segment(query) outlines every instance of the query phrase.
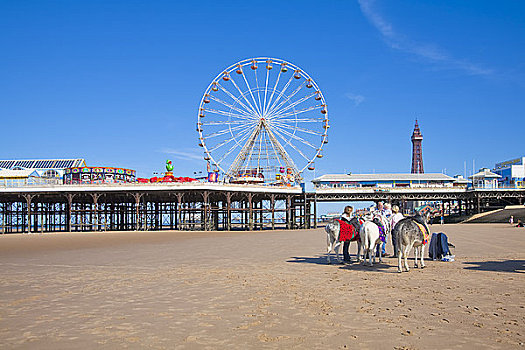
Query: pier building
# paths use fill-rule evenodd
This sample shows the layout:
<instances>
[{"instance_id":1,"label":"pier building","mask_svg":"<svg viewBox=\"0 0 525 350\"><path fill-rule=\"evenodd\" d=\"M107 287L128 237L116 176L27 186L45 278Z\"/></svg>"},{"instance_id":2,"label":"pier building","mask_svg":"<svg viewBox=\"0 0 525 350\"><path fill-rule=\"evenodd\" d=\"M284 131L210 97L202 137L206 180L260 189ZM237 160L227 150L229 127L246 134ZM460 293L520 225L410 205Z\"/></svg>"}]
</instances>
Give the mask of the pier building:
<instances>
[{"instance_id":1,"label":"pier building","mask_svg":"<svg viewBox=\"0 0 525 350\"><path fill-rule=\"evenodd\" d=\"M499 183L499 187L508 187L525 188L525 157L521 157L510 160L496 163L492 172L501 176L498 181Z\"/></svg>"},{"instance_id":2,"label":"pier building","mask_svg":"<svg viewBox=\"0 0 525 350\"><path fill-rule=\"evenodd\" d=\"M419 173L393 173L389 174L326 174L312 180L315 189L329 188L375 188L379 190L387 188L412 188L435 187L453 187L456 183L458 179L439 173L429 173L425 174Z\"/></svg>"},{"instance_id":3,"label":"pier building","mask_svg":"<svg viewBox=\"0 0 525 350\"><path fill-rule=\"evenodd\" d=\"M498 180L502 176L492 172L487 168L481 168L478 173L474 174L469 177L472 181L472 187L479 189L498 189Z\"/></svg>"},{"instance_id":4,"label":"pier building","mask_svg":"<svg viewBox=\"0 0 525 350\"><path fill-rule=\"evenodd\" d=\"M13 187L36 184L52 184L61 183L64 175L65 168L86 166L85 160L81 158L74 159L32 159L10 160L0 160L0 185Z\"/></svg>"}]
</instances>

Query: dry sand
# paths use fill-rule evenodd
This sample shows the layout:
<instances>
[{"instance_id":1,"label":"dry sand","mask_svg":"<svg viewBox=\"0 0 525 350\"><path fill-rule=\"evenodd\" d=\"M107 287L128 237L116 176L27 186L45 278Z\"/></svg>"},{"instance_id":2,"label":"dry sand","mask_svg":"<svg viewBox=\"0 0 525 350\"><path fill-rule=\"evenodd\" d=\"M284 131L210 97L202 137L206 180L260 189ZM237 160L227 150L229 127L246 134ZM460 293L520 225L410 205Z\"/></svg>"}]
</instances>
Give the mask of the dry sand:
<instances>
[{"instance_id":1,"label":"dry sand","mask_svg":"<svg viewBox=\"0 0 525 350\"><path fill-rule=\"evenodd\" d=\"M180 232L148 232L25 235L0 235L0 345L2 349L20 348L47 349L99 348L104 349L223 349L227 348L434 349L525 349L525 230L501 224L432 226L433 231L445 231L455 246L456 262L427 262L427 268L398 274L395 260L390 258L372 268L359 265L327 265L324 254L326 237L323 230L225 233Z\"/></svg>"}]
</instances>

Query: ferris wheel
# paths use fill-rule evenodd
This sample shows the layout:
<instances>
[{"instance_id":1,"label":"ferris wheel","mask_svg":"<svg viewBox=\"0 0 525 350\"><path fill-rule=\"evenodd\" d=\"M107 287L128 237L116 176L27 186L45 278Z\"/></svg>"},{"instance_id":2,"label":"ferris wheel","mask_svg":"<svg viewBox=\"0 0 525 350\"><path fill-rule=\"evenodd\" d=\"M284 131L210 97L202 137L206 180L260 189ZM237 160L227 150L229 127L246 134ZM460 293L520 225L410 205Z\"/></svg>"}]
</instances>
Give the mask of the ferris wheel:
<instances>
[{"instance_id":1,"label":"ferris wheel","mask_svg":"<svg viewBox=\"0 0 525 350\"><path fill-rule=\"evenodd\" d=\"M225 180L231 182L285 182L292 183L301 181L303 171L315 169L315 160L322 157L322 146L328 142L327 131L329 127L327 106L323 94L315 82L304 70L289 62L274 58L260 57L240 61L230 66L215 77L205 91L199 106L197 128L199 135L199 146L203 147L205 159L218 171L225 173Z\"/></svg>"}]
</instances>

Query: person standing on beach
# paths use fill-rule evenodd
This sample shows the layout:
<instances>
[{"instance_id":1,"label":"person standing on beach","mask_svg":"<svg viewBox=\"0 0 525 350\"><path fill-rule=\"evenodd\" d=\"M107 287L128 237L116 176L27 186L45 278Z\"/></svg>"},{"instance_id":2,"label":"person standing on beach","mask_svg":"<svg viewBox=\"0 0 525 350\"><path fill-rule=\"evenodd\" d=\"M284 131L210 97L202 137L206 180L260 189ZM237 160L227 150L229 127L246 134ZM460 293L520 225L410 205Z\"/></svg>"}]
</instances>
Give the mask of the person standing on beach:
<instances>
[{"instance_id":1,"label":"person standing on beach","mask_svg":"<svg viewBox=\"0 0 525 350\"><path fill-rule=\"evenodd\" d=\"M353 207L351 206L346 206L342 215L341 216L341 220L348 224L349 225L351 225L350 220L352 219L353 215ZM343 244L343 260L349 262L351 261L349 251L350 241L344 241Z\"/></svg>"},{"instance_id":2,"label":"person standing on beach","mask_svg":"<svg viewBox=\"0 0 525 350\"><path fill-rule=\"evenodd\" d=\"M513 216L511 214L509 221L510 224L512 225L514 222Z\"/></svg>"},{"instance_id":3,"label":"person standing on beach","mask_svg":"<svg viewBox=\"0 0 525 350\"><path fill-rule=\"evenodd\" d=\"M387 220L389 223L392 215L392 207L391 203L385 203L384 206L383 215ZM388 256L388 254L386 252L386 242L388 238L386 236L385 238L385 242L382 243L382 256ZM391 228L392 230L392 225Z\"/></svg>"},{"instance_id":4,"label":"person standing on beach","mask_svg":"<svg viewBox=\"0 0 525 350\"><path fill-rule=\"evenodd\" d=\"M399 212L400 210L399 206L395 205L392 208L393 215L390 218L391 227L391 231L393 232L396 224L405 217ZM397 259L396 244L396 239L395 235L392 234L392 244L394 248L394 253L393 257Z\"/></svg>"},{"instance_id":5,"label":"person standing on beach","mask_svg":"<svg viewBox=\"0 0 525 350\"><path fill-rule=\"evenodd\" d=\"M383 204L383 202L378 202L376 208L375 213L380 215L388 219L388 218L387 214L391 214L390 205L389 203ZM379 249L381 249L381 254L384 258L389 256L386 252L386 235L385 237L385 242L384 242L379 246L378 247L376 251L376 256L379 256Z\"/></svg>"},{"instance_id":6,"label":"person standing on beach","mask_svg":"<svg viewBox=\"0 0 525 350\"><path fill-rule=\"evenodd\" d=\"M389 220L391 216L393 211L392 212L392 207L390 203L385 203L384 205L384 209L383 213Z\"/></svg>"}]
</instances>

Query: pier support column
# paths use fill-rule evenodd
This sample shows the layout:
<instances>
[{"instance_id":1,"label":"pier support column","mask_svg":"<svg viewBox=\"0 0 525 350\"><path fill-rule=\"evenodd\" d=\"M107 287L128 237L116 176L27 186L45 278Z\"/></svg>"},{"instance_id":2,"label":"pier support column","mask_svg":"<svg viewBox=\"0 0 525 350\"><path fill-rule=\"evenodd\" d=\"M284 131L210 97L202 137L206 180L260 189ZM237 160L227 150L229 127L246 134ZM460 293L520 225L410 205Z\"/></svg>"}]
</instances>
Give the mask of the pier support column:
<instances>
[{"instance_id":1,"label":"pier support column","mask_svg":"<svg viewBox=\"0 0 525 350\"><path fill-rule=\"evenodd\" d=\"M316 229L317 229L317 198L316 194L314 194L313 209L314 213L313 216L314 216L313 220L314 220L313 224L313 228Z\"/></svg>"},{"instance_id":2,"label":"pier support column","mask_svg":"<svg viewBox=\"0 0 525 350\"><path fill-rule=\"evenodd\" d=\"M253 211L253 197L252 193L248 193L248 227L249 231L252 231L253 229L254 224Z\"/></svg>"},{"instance_id":3,"label":"pier support column","mask_svg":"<svg viewBox=\"0 0 525 350\"><path fill-rule=\"evenodd\" d=\"M227 230L230 231L231 231L231 198L232 194L231 192L227 192L226 195L226 222Z\"/></svg>"},{"instance_id":4,"label":"pier support column","mask_svg":"<svg viewBox=\"0 0 525 350\"><path fill-rule=\"evenodd\" d=\"M72 232L72 202L75 196L74 194L68 193L67 195L66 193L67 203L67 214L66 218L67 230L68 232Z\"/></svg>"},{"instance_id":5,"label":"pier support column","mask_svg":"<svg viewBox=\"0 0 525 350\"><path fill-rule=\"evenodd\" d=\"M27 194L23 196L26 201L27 207L27 232L28 234L32 232L31 230L32 228L32 209L31 211L32 203L32 199L36 196Z\"/></svg>"},{"instance_id":6,"label":"pier support column","mask_svg":"<svg viewBox=\"0 0 525 350\"><path fill-rule=\"evenodd\" d=\"M273 231L275 228L275 194L271 194L270 196L270 200L271 218L271 225Z\"/></svg>"},{"instance_id":7,"label":"pier support column","mask_svg":"<svg viewBox=\"0 0 525 350\"><path fill-rule=\"evenodd\" d=\"M91 209L91 215L93 219L92 221L91 230L94 231L98 231L99 225L98 206L98 200L101 195L102 194L97 193L93 193L89 195L91 195L93 203L93 207Z\"/></svg>"},{"instance_id":8,"label":"pier support column","mask_svg":"<svg viewBox=\"0 0 525 350\"><path fill-rule=\"evenodd\" d=\"M182 222L182 218L183 212L182 203L183 193L176 193L177 201L177 210L176 217L177 215L177 220L176 224L175 229L181 230L182 226L181 224Z\"/></svg>"},{"instance_id":9,"label":"pier support column","mask_svg":"<svg viewBox=\"0 0 525 350\"><path fill-rule=\"evenodd\" d=\"M208 219L209 199L209 193L208 191L204 191L203 194L203 211L204 219L201 218L201 220L204 224L204 231L208 231Z\"/></svg>"},{"instance_id":10,"label":"pier support column","mask_svg":"<svg viewBox=\"0 0 525 350\"><path fill-rule=\"evenodd\" d=\"M292 205L291 201L291 197L292 196L288 195L286 197L286 227L287 229L291 229L293 225L292 224L292 208L291 210Z\"/></svg>"},{"instance_id":11,"label":"pier support column","mask_svg":"<svg viewBox=\"0 0 525 350\"><path fill-rule=\"evenodd\" d=\"M141 193L133 193L133 196L135 200L135 231L139 231L140 229L140 215L139 210L140 202L143 196L143 194Z\"/></svg>"}]
</instances>

